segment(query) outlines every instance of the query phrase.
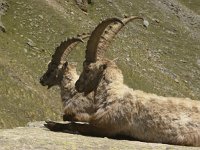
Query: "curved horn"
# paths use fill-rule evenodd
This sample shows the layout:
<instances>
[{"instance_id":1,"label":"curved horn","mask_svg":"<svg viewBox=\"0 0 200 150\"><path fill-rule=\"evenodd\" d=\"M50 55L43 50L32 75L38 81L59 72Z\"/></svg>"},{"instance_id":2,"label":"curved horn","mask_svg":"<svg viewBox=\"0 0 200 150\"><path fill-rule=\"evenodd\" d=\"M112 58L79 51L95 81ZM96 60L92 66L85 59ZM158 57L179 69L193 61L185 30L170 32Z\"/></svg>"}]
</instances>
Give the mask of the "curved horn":
<instances>
[{"instance_id":1,"label":"curved horn","mask_svg":"<svg viewBox=\"0 0 200 150\"><path fill-rule=\"evenodd\" d=\"M106 51L109 44L112 40L117 34L125 25L131 21L138 19L140 19L144 21L145 20L141 17L135 16L126 17L126 15L124 19L122 19L123 24L117 22L117 23L111 25L107 28L102 36L102 38L101 38L99 43L98 44L97 56L101 57L104 56L105 51Z\"/></svg>"},{"instance_id":2,"label":"curved horn","mask_svg":"<svg viewBox=\"0 0 200 150\"><path fill-rule=\"evenodd\" d=\"M98 44L102 34L104 33L104 31L107 27L109 25L113 23L117 22L123 25L123 23L120 19L116 18L111 18L107 19L103 21L95 28L90 37L87 43L86 52L86 57L85 55L86 61L87 62L95 62L97 58L97 54L96 51L97 53Z\"/></svg>"},{"instance_id":3,"label":"curved horn","mask_svg":"<svg viewBox=\"0 0 200 150\"><path fill-rule=\"evenodd\" d=\"M57 64L55 65L59 65L62 62L64 58L68 56L71 51L79 42L83 42L83 38L84 39L89 37L89 34L84 33L81 35L77 35L77 37L68 38L64 41L62 41L60 45L57 47L56 48L55 52L52 56L52 63Z\"/></svg>"}]
</instances>

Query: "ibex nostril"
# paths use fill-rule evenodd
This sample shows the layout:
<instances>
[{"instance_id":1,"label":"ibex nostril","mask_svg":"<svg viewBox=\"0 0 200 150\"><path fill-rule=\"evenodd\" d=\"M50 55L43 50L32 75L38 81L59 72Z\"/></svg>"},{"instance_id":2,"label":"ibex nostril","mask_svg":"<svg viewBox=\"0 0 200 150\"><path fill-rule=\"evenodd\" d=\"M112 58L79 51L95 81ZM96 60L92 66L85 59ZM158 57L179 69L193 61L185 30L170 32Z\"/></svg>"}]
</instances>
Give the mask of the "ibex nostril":
<instances>
[{"instance_id":1,"label":"ibex nostril","mask_svg":"<svg viewBox=\"0 0 200 150\"><path fill-rule=\"evenodd\" d=\"M44 82L42 76L40 79L40 83L43 84Z\"/></svg>"},{"instance_id":2,"label":"ibex nostril","mask_svg":"<svg viewBox=\"0 0 200 150\"><path fill-rule=\"evenodd\" d=\"M79 82L81 81L77 80L75 84L75 88L78 88Z\"/></svg>"}]
</instances>

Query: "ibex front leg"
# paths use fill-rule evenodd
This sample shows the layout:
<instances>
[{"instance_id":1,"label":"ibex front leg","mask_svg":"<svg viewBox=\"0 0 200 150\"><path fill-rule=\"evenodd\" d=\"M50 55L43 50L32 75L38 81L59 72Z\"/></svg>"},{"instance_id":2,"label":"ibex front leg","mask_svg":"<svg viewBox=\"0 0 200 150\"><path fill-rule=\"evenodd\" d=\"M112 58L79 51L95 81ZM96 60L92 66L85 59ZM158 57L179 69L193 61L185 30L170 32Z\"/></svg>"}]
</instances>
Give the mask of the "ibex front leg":
<instances>
[{"instance_id":1,"label":"ibex front leg","mask_svg":"<svg viewBox=\"0 0 200 150\"><path fill-rule=\"evenodd\" d=\"M65 124L51 121L46 121L46 124L44 124L45 127L52 131L61 132L65 132L74 134L78 134L90 136L103 137L113 137L109 135L109 131L105 130L107 129L99 128L89 124L85 124L75 123L74 122Z\"/></svg>"}]
</instances>

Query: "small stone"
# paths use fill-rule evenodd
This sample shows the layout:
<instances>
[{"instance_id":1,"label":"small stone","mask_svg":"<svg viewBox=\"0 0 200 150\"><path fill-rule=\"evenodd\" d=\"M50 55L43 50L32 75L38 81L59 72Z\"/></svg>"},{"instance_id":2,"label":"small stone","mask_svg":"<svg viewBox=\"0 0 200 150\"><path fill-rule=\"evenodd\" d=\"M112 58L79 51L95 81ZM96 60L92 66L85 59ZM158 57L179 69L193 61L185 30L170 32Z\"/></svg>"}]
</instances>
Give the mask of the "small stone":
<instances>
[{"instance_id":1,"label":"small stone","mask_svg":"<svg viewBox=\"0 0 200 150\"><path fill-rule=\"evenodd\" d=\"M129 56L128 58L127 56L126 61L128 61L129 63L130 59Z\"/></svg>"},{"instance_id":2,"label":"small stone","mask_svg":"<svg viewBox=\"0 0 200 150\"><path fill-rule=\"evenodd\" d=\"M144 20L143 23L144 27L148 28L149 24L150 23L146 20Z\"/></svg>"},{"instance_id":3,"label":"small stone","mask_svg":"<svg viewBox=\"0 0 200 150\"><path fill-rule=\"evenodd\" d=\"M197 60L197 64L200 68L200 59Z\"/></svg>"},{"instance_id":4,"label":"small stone","mask_svg":"<svg viewBox=\"0 0 200 150\"><path fill-rule=\"evenodd\" d=\"M147 70L146 69L142 69L142 71L146 72Z\"/></svg>"},{"instance_id":5,"label":"small stone","mask_svg":"<svg viewBox=\"0 0 200 150\"><path fill-rule=\"evenodd\" d=\"M180 62L185 63L186 63L188 62L184 60L180 60Z\"/></svg>"},{"instance_id":6,"label":"small stone","mask_svg":"<svg viewBox=\"0 0 200 150\"><path fill-rule=\"evenodd\" d=\"M82 21L82 18L80 17L77 18L79 19L77 20Z\"/></svg>"},{"instance_id":7,"label":"small stone","mask_svg":"<svg viewBox=\"0 0 200 150\"><path fill-rule=\"evenodd\" d=\"M29 51L25 48L24 47L24 52L27 53Z\"/></svg>"},{"instance_id":8,"label":"small stone","mask_svg":"<svg viewBox=\"0 0 200 150\"><path fill-rule=\"evenodd\" d=\"M32 47L35 47L37 45L30 39L29 38L27 44Z\"/></svg>"},{"instance_id":9,"label":"small stone","mask_svg":"<svg viewBox=\"0 0 200 150\"><path fill-rule=\"evenodd\" d=\"M34 47L35 50L39 50L39 48L38 47Z\"/></svg>"},{"instance_id":10,"label":"small stone","mask_svg":"<svg viewBox=\"0 0 200 150\"><path fill-rule=\"evenodd\" d=\"M155 23L160 23L160 20L158 19L153 19L153 21L157 22Z\"/></svg>"},{"instance_id":11,"label":"small stone","mask_svg":"<svg viewBox=\"0 0 200 150\"><path fill-rule=\"evenodd\" d=\"M155 70L151 68L148 70L151 72L155 72Z\"/></svg>"},{"instance_id":12,"label":"small stone","mask_svg":"<svg viewBox=\"0 0 200 150\"><path fill-rule=\"evenodd\" d=\"M44 19L43 15L39 15L40 18L43 19Z\"/></svg>"},{"instance_id":13,"label":"small stone","mask_svg":"<svg viewBox=\"0 0 200 150\"><path fill-rule=\"evenodd\" d=\"M4 32L5 34L6 31L4 26L0 24L0 31Z\"/></svg>"},{"instance_id":14,"label":"small stone","mask_svg":"<svg viewBox=\"0 0 200 150\"><path fill-rule=\"evenodd\" d=\"M1 15L0 17L0 31L5 32L6 32L6 31L5 27L1 21Z\"/></svg>"},{"instance_id":15,"label":"small stone","mask_svg":"<svg viewBox=\"0 0 200 150\"><path fill-rule=\"evenodd\" d=\"M176 81L174 82L179 83L179 80L177 79L174 80Z\"/></svg>"}]
</instances>

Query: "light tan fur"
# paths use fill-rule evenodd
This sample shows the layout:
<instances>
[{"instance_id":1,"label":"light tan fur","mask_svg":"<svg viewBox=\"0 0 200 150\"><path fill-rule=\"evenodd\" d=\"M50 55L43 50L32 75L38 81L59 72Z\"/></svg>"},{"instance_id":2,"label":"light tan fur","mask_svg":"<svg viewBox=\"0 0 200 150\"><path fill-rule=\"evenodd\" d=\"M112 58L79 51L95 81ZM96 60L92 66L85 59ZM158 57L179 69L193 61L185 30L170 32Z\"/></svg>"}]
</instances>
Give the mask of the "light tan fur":
<instances>
[{"instance_id":1,"label":"light tan fur","mask_svg":"<svg viewBox=\"0 0 200 150\"><path fill-rule=\"evenodd\" d=\"M134 90L123 84L123 76L121 71L114 62L107 60L97 60L95 63L85 64L81 75L76 83L76 87L79 92L84 92L88 93L93 92L95 93L95 113L91 116L90 125L95 127L98 130L102 130L102 132L96 131L97 134L101 134L101 136L110 136L121 135L128 136L141 141L163 143L179 145L196 146L200 146L200 102L187 98L165 97L143 92L144 91Z\"/></svg>"},{"instance_id":2,"label":"light tan fur","mask_svg":"<svg viewBox=\"0 0 200 150\"><path fill-rule=\"evenodd\" d=\"M63 80L61 82L61 96L63 104L64 110L64 114L67 116L71 116L72 118L73 119L69 121L74 121L81 120L78 118L81 118L82 122L88 122L90 119L90 114L93 113L93 93L91 93L86 96L82 93L78 93L75 88L75 82L77 81L78 77L76 70L76 67L73 65L68 65L68 66L67 70L69 71L64 72Z\"/></svg>"},{"instance_id":3,"label":"light tan fur","mask_svg":"<svg viewBox=\"0 0 200 150\"><path fill-rule=\"evenodd\" d=\"M103 59L101 53L108 47L99 48L99 43L103 43L101 40L102 35L106 36L109 35L111 40L116 34L110 34L114 31L119 31L122 27L119 23L116 27L112 26L112 31L107 31L109 24L116 22L123 24L125 20L121 21L116 18L111 18L105 20L97 26L91 35L86 48L86 59L83 65L83 70L77 82L73 81L70 87L73 87L75 83L75 88L69 88L72 94L75 89L84 96L90 96L90 94L95 95L91 99L77 100L79 98L67 96L67 101L75 101L76 107L74 106L67 109L73 108L75 115L80 113L79 112L88 114L87 120L81 116L75 121L88 121L89 124L79 124L75 123L67 124L60 124L52 122L47 122L46 127L55 131L67 129L68 130L77 131L82 134L89 135L113 137L120 135L121 136L125 136L142 141L191 146L200 146L200 102L186 98L165 97L147 93L138 90L134 90L130 88L123 83L123 76L121 71L114 62L106 59ZM69 90L63 84L64 93ZM85 103L88 109L81 107ZM69 79L67 75L62 79ZM91 108L92 111L88 112Z\"/></svg>"},{"instance_id":4,"label":"light tan fur","mask_svg":"<svg viewBox=\"0 0 200 150\"><path fill-rule=\"evenodd\" d=\"M81 118L83 122L88 122L90 118L88 113L92 113L93 111L93 95L92 93L86 96L82 93L78 93L75 88L75 82L77 81L78 77L76 70L76 65L74 64L67 64L69 65L64 64L63 66L59 66L56 71L55 67L53 70L49 69L43 76L41 79L42 85L46 86L50 85L50 87L56 85L60 87L61 91L61 96L63 107L64 118L62 118L66 121L75 121L80 119L78 118ZM52 71L48 73L49 70Z\"/></svg>"},{"instance_id":5,"label":"light tan fur","mask_svg":"<svg viewBox=\"0 0 200 150\"><path fill-rule=\"evenodd\" d=\"M88 34L82 33L84 34L77 35L77 37L67 38L66 40L62 41L58 47L56 47L54 54L53 53L51 61L48 65L48 69L47 70L40 79L40 83L44 86L48 86L49 89L53 86L59 86L61 90L61 97L63 105L63 113L64 111L63 120L66 121L74 121L78 120L78 118L82 117L82 121L88 122L90 118L88 113L92 113L93 111L93 94L90 94L86 96L83 94L77 92L75 88L75 83L78 78L77 72L76 69L76 64L70 63L69 65L68 63L65 59L77 44L81 42L89 36L89 34ZM78 108L77 105L81 105Z\"/></svg>"}]
</instances>

